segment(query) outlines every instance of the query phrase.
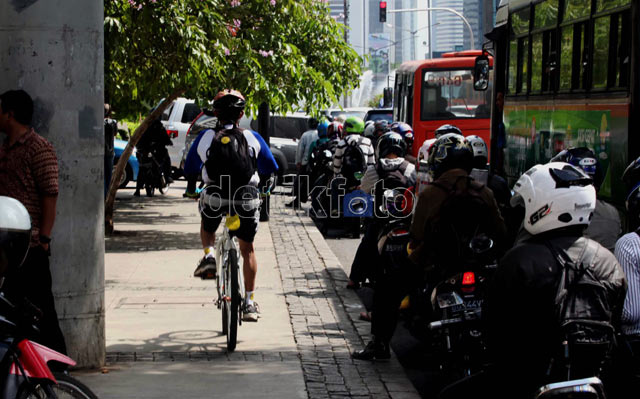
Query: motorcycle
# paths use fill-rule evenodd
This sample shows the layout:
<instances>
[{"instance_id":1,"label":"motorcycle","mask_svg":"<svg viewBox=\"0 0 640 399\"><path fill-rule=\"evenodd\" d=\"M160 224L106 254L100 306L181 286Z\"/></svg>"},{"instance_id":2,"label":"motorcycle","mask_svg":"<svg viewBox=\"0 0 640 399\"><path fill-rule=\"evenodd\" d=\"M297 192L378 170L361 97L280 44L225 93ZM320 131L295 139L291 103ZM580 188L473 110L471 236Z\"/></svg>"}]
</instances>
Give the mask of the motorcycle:
<instances>
[{"instance_id":1,"label":"motorcycle","mask_svg":"<svg viewBox=\"0 0 640 399\"><path fill-rule=\"evenodd\" d=\"M163 159L165 152L159 148L153 147L150 150L138 151L139 163L139 167L140 169L138 179L142 178L144 183L145 190L148 197L153 197L156 189L162 194L168 193L169 184L165 175L163 167Z\"/></svg>"},{"instance_id":2,"label":"motorcycle","mask_svg":"<svg viewBox=\"0 0 640 399\"><path fill-rule=\"evenodd\" d=\"M447 374L464 378L482 369L486 359L486 349L483 339L480 324L481 320L484 289L497 267L497 261L492 257L493 241L484 235L473 239L468 246L473 257L464 270L438 283L431 292L432 314L432 321L428 325L440 370Z\"/></svg>"},{"instance_id":3,"label":"motorcycle","mask_svg":"<svg viewBox=\"0 0 640 399\"><path fill-rule=\"evenodd\" d=\"M77 364L70 358L44 346L24 338L29 330L38 330L33 324L38 321L42 313L36 307L25 301L25 306L18 308L11 303L7 298L0 294L0 305L4 311L0 315L0 399L57 398L71 397L76 398L97 399L96 395L86 386L64 372L54 372L49 368L48 363L54 361L67 366L73 366ZM6 316L12 314L13 318Z\"/></svg>"}]
</instances>

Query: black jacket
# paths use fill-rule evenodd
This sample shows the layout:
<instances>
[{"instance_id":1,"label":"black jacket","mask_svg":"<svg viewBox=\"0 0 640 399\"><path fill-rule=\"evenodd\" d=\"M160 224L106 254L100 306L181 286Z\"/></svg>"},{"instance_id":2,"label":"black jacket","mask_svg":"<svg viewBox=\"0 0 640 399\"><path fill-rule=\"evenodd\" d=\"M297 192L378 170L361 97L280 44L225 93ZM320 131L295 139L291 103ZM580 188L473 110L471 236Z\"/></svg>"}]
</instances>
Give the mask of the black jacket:
<instances>
[{"instance_id":1,"label":"black jacket","mask_svg":"<svg viewBox=\"0 0 640 399\"><path fill-rule=\"evenodd\" d=\"M487 343L494 361L502 373L509 375L505 378L526 389L534 389L542 384L551 358L560 343L560 333L555 311L555 298L560 268L549 248L545 244L546 239L558 250L565 250L574 261L578 259L585 240L580 229L564 229L535 236L517 245L505 254L488 288L483 308L483 314ZM623 270L612 253L598 243L592 242L598 247L591 270L595 278L603 284L608 292L609 306L612 311L614 325L618 326L626 293L626 282Z\"/></svg>"}]
</instances>

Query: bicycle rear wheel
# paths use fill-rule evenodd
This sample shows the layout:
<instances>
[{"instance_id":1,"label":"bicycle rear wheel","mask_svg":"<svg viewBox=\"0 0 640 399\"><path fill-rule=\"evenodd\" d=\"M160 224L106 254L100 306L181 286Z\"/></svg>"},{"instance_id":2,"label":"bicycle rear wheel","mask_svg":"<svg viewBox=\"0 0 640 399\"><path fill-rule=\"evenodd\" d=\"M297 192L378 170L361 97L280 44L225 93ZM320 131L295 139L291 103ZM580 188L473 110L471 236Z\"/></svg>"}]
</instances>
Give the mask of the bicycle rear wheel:
<instances>
[{"instance_id":1,"label":"bicycle rear wheel","mask_svg":"<svg viewBox=\"0 0 640 399\"><path fill-rule=\"evenodd\" d=\"M229 250L228 265L226 269L226 283L225 281L226 291L230 299L225 301L227 305L226 307L227 313L226 317L227 325L227 351L232 352L236 349L237 340L238 318L240 301L238 275L238 260L236 250Z\"/></svg>"}]
</instances>

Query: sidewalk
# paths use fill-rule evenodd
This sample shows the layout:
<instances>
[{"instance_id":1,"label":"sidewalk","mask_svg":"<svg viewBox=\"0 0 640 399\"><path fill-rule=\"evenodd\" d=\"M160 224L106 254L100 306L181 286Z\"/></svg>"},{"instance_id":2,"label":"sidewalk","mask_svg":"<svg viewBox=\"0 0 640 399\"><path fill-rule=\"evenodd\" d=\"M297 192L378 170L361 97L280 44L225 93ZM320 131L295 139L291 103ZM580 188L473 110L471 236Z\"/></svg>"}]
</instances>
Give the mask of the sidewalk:
<instances>
[{"instance_id":1,"label":"sidewalk","mask_svg":"<svg viewBox=\"0 0 640 399\"><path fill-rule=\"evenodd\" d=\"M404 398L417 396L396 360L384 363L353 362L348 353L364 344L361 336L368 337L369 325L355 320L362 307L355 293L342 288L347 279L337 260L308 217L282 207L285 197L273 196L271 222L261 224L255 243L259 264L256 294L263 315L258 323L243 323L238 332L238 345L235 353L227 354L225 337L221 334L221 314L214 304L215 282L192 278L197 260L203 255L199 238L199 220L196 203L181 197L185 182L178 182L166 196L132 198L132 190L120 190L116 204L115 235L106 239L106 306L107 365L104 372L77 372L73 374L89 386L102 398L174 398L235 397L278 398L382 397Z\"/></svg>"}]
</instances>

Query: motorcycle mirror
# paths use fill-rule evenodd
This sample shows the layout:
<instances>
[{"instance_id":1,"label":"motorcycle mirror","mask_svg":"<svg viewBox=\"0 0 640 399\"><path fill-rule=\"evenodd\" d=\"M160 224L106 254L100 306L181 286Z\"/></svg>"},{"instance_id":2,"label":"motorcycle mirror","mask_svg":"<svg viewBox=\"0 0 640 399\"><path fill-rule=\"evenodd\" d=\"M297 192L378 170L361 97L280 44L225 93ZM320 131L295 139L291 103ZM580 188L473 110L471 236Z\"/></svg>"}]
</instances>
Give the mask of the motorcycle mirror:
<instances>
[{"instance_id":1,"label":"motorcycle mirror","mask_svg":"<svg viewBox=\"0 0 640 399\"><path fill-rule=\"evenodd\" d=\"M470 242L469 247L474 254L481 254L485 253L489 251L493 248L494 244L492 239L485 235L481 235L473 238Z\"/></svg>"},{"instance_id":2,"label":"motorcycle mirror","mask_svg":"<svg viewBox=\"0 0 640 399\"><path fill-rule=\"evenodd\" d=\"M474 82L474 89L477 91L483 91L487 90L489 83L489 75L490 65L489 58L484 54L477 57L475 61L475 64L473 72Z\"/></svg>"}]
</instances>

